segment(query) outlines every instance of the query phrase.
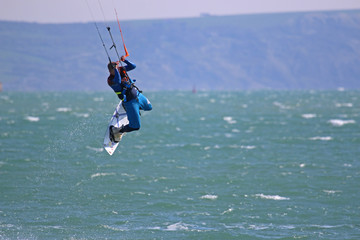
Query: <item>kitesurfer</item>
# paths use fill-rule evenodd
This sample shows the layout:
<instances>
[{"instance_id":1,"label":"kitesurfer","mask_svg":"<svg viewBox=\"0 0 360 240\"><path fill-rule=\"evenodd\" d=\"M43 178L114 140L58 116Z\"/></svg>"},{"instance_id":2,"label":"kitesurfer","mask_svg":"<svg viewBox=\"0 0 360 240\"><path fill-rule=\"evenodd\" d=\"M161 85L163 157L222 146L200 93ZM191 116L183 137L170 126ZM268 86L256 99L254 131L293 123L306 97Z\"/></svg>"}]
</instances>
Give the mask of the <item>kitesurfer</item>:
<instances>
[{"instance_id":1,"label":"kitesurfer","mask_svg":"<svg viewBox=\"0 0 360 240\"><path fill-rule=\"evenodd\" d=\"M119 128L112 126L110 128L110 137L115 141L119 141L119 139L123 133L135 131L140 129L140 109L146 111L152 110L152 106L150 102L134 84L133 80L129 78L127 72L132 70L136 68L135 64L125 59L125 56L122 56L120 60L126 64L125 66L120 66L120 61L108 63L108 69L110 74L107 80L108 84L122 101L128 117L129 124L126 125Z\"/></svg>"}]
</instances>

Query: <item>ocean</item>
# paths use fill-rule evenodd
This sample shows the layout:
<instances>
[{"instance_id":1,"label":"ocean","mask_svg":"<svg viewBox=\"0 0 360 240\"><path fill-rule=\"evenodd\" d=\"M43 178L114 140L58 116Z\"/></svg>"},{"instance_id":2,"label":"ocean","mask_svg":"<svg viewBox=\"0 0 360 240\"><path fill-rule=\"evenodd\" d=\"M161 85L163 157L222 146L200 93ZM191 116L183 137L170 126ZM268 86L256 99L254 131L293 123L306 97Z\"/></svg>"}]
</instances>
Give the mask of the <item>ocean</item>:
<instances>
[{"instance_id":1,"label":"ocean","mask_svg":"<svg viewBox=\"0 0 360 240\"><path fill-rule=\"evenodd\" d=\"M0 240L15 239L82 239L310 239L360 239L360 91L340 90L333 91L287 91L191 92L181 91L159 92L144 92L154 106L151 112L142 112L140 131L129 133L124 137L113 156L109 156L102 146L107 125L118 102L117 97L111 92L0 92Z\"/></svg>"}]
</instances>

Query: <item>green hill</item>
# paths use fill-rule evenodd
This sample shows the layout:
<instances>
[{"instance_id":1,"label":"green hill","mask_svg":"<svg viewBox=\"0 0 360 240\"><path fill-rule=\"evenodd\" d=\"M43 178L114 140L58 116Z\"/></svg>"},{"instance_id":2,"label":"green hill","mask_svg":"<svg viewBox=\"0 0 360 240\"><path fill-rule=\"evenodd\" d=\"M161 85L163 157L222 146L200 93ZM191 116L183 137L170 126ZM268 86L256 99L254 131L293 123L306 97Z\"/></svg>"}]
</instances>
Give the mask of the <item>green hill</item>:
<instances>
[{"instance_id":1,"label":"green hill","mask_svg":"<svg viewBox=\"0 0 360 240\"><path fill-rule=\"evenodd\" d=\"M137 79L139 87L148 90L167 89L179 89L188 90L194 88L207 90L268 89L334 89L340 87L355 89L360 88L360 11L337 11L333 12L320 12L219 16L208 16L199 18L137 21L124 21L122 27L127 47L130 53L129 59L137 65L136 69L129 73L132 78ZM109 88L106 84L107 72L107 58L93 23L75 24L42 24L0 21L0 79L4 90L102 90ZM119 50L123 53L119 31L114 21L110 25ZM111 46L110 38L103 23L98 23L107 48ZM115 52L111 50L112 59L116 61Z\"/></svg>"}]
</instances>

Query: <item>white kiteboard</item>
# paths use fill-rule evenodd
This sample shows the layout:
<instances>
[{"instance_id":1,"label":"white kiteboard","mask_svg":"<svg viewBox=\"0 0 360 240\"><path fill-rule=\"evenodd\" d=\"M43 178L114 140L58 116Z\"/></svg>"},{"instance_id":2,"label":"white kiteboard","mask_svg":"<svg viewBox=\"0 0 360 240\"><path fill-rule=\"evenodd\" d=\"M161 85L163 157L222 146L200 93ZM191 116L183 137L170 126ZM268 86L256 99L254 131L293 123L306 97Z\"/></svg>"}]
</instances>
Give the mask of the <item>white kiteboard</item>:
<instances>
[{"instance_id":1,"label":"white kiteboard","mask_svg":"<svg viewBox=\"0 0 360 240\"><path fill-rule=\"evenodd\" d=\"M119 143L120 142L115 142L111 141L110 136L110 132L109 130L110 126L120 127L129 123L126 112L123 106L122 105L122 101L120 101L116 108L110 121L105 134L104 141L103 145L106 151L111 155L113 154L117 147ZM122 138L125 134L125 132L122 136Z\"/></svg>"}]
</instances>

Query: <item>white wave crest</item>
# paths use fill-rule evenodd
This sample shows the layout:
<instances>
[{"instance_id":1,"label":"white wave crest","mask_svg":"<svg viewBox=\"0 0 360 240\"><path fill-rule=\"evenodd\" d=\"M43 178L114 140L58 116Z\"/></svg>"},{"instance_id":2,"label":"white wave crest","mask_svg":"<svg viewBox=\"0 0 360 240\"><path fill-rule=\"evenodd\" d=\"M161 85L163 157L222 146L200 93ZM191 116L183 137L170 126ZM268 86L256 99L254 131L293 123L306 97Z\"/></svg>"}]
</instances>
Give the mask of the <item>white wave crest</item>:
<instances>
[{"instance_id":1,"label":"white wave crest","mask_svg":"<svg viewBox=\"0 0 360 240\"><path fill-rule=\"evenodd\" d=\"M227 122L229 124L235 124L236 123L236 119L235 121L231 116L227 116L223 117L223 120Z\"/></svg>"},{"instance_id":2,"label":"white wave crest","mask_svg":"<svg viewBox=\"0 0 360 240\"><path fill-rule=\"evenodd\" d=\"M61 108L57 108L56 111L59 112L70 112L73 110L71 108L63 107L59 107Z\"/></svg>"},{"instance_id":3,"label":"white wave crest","mask_svg":"<svg viewBox=\"0 0 360 240\"><path fill-rule=\"evenodd\" d=\"M302 114L302 117L306 119L309 119L314 118L318 115L315 114L310 113L306 114Z\"/></svg>"},{"instance_id":4,"label":"white wave crest","mask_svg":"<svg viewBox=\"0 0 360 240\"><path fill-rule=\"evenodd\" d=\"M291 109L291 107L276 101L272 103L274 104L272 105L274 105L280 108L281 109Z\"/></svg>"},{"instance_id":5,"label":"white wave crest","mask_svg":"<svg viewBox=\"0 0 360 240\"><path fill-rule=\"evenodd\" d=\"M87 118L91 115L88 113L75 113L75 116L83 118Z\"/></svg>"},{"instance_id":6,"label":"white wave crest","mask_svg":"<svg viewBox=\"0 0 360 240\"><path fill-rule=\"evenodd\" d=\"M337 190L324 190L322 191L328 194L333 194L340 193L343 191Z\"/></svg>"},{"instance_id":7,"label":"white wave crest","mask_svg":"<svg viewBox=\"0 0 360 240\"><path fill-rule=\"evenodd\" d=\"M37 122L41 119L38 117L30 116L26 116L25 119L31 122Z\"/></svg>"},{"instance_id":8,"label":"white wave crest","mask_svg":"<svg viewBox=\"0 0 360 240\"><path fill-rule=\"evenodd\" d=\"M87 149L92 150L96 152L101 152L105 149L101 148L98 148L87 146L86 147Z\"/></svg>"},{"instance_id":9,"label":"white wave crest","mask_svg":"<svg viewBox=\"0 0 360 240\"><path fill-rule=\"evenodd\" d=\"M246 146L242 146L244 145L240 146L242 149L250 149L248 150L252 149L255 149L257 147L252 145Z\"/></svg>"},{"instance_id":10,"label":"white wave crest","mask_svg":"<svg viewBox=\"0 0 360 240\"><path fill-rule=\"evenodd\" d=\"M231 148L238 148L252 150L250 149L255 149L256 147L257 146L249 145L241 145L233 144L228 146Z\"/></svg>"},{"instance_id":11,"label":"white wave crest","mask_svg":"<svg viewBox=\"0 0 360 240\"><path fill-rule=\"evenodd\" d=\"M330 119L332 120L327 121L334 126L339 127L340 127L347 124L354 124L356 123L355 120L348 120L334 119Z\"/></svg>"},{"instance_id":12,"label":"white wave crest","mask_svg":"<svg viewBox=\"0 0 360 240\"><path fill-rule=\"evenodd\" d=\"M322 136L318 136L314 137L308 139L310 140L314 140L329 141L334 139L330 136L320 137Z\"/></svg>"},{"instance_id":13,"label":"white wave crest","mask_svg":"<svg viewBox=\"0 0 360 240\"><path fill-rule=\"evenodd\" d=\"M179 223L172 224L166 227L168 228L165 230L171 231L184 230L188 230L189 228L188 229L188 224L183 224L185 223L177 222Z\"/></svg>"},{"instance_id":14,"label":"white wave crest","mask_svg":"<svg viewBox=\"0 0 360 240\"><path fill-rule=\"evenodd\" d=\"M349 108L353 107L353 104L351 103L336 103L335 106L338 107L349 107Z\"/></svg>"},{"instance_id":15,"label":"white wave crest","mask_svg":"<svg viewBox=\"0 0 360 240\"><path fill-rule=\"evenodd\" d=\"M223 215L231 212L235 209L232 208L228 208L230 209L226 210L220 214Z\"/></svg>"},{"instance_id":16,"label":"white wave crest","mask_svg":"<svg viewBox=\"0 0 360 240\"><path fill-rule=\"evenodd\" d=\"M255 194L256 197L259 197L263 199L278 200L290 200L290 198L284 197L282 197L278 195L269 195L259 194Z\"/></svg>"},{"instance_id":17,"label":"white wave crest","mask_svg":"<svg viewBox=\"0 0 360 240\"><path fill-rule=\"evenodd\" d=\"M95 97L93 100L96 102L103 102L104 100L104 98L102 97Z\"/></svg>"},{"instance_id":18,"label":"white wave crest","mask_svg":"<svg viewBox=\"0 0 360 240\"><path fill-rule=\"evenodd\" d=\"M199 198L203 199L215 200L219 197L216 195L212 195L206 194L208 195L204 195Z\"/></svg>"},{"instance_id":19,"label":"white wave crest","mask_svg":"<svg viewBox=\"0 0 360 240\"><path fill-rule=\"evenodd\" d=\"M127 228L115 227L107 225L102 225L103 228L114 231L128 231L128 229Z\"/></svg>"},{"instance_id":20,"label":"white wave crest","mask_svg":"<svg viewBox=\"0 0 360 240\"><path fill-rule=\"evenodd\" d=\"M92 174L91 177L92 178L104 176L108 176L115 175L115 173L95 173L97 174Z\"/></svg>"}]
</instances>

